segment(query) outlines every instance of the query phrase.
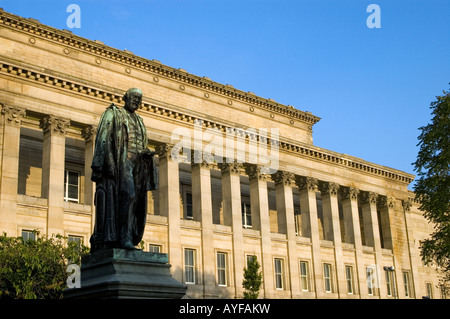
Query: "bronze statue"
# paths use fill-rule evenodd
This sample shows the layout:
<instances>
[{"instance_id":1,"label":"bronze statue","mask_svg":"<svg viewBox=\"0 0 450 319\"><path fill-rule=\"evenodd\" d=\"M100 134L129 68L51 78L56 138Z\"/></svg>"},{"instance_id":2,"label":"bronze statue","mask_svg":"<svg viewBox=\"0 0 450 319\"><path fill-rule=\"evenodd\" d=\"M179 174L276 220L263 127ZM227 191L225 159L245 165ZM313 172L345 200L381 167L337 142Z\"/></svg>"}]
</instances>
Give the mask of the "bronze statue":
<instances>
[{"instance_id":1,"label":"bronze statue","mask_svg":"<svg viewBox=\"0 0 450 319\"><path fill-rule=\"evenodd\" d=\"M123 97L126 106L119 108L113 103L105 110L101 117L95 142L95 148L92 166L92 180L96 183L95 204L96 208L95 229L90 239L91 247L91 253L110 248L135 249L142 239L146 222L147 196L147 191L157 189L157 177L154 160L154 153L147 148L148 140L146 129L140 116L135 112L140 106L142 99L142 90L133 87L127 91Z\"/></svg>"}]
</instances>

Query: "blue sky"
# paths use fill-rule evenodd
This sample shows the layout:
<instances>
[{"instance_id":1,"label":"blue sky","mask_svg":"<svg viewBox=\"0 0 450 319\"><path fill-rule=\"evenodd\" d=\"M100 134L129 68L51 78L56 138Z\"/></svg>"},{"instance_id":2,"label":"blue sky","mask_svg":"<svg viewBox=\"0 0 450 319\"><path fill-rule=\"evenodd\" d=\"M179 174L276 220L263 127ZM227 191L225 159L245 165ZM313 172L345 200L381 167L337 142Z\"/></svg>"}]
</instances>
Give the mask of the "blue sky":
<instances>
[{"instance_id":1,"label":"blue sky","mask_svg":"<svg viewBox=\"0 0 450 319\"><path fill-rule=\"evenodd\" d=\"M325 149L347 154L410 173L414 173L412 164L417 156L418 128L430 122L430 103L445 90L450 89L450 0L414 0L217 0L92 0L50 1L0 0L0 7L7 11L27 18L31 17L53 27L67 29L68 5L74 3L81 7L81 28L70 29L74 34L93 40L98 40L118 49L126 49L142 57L156 60L175 68L181 68L199 76L206 76L218 82L259 95L313 114L322 118L314 127L314 144ZM366 21L371 12L366 12L367 6L373 3L380 7L381 28L368 28Z\"/></svg>"}]
</instances>

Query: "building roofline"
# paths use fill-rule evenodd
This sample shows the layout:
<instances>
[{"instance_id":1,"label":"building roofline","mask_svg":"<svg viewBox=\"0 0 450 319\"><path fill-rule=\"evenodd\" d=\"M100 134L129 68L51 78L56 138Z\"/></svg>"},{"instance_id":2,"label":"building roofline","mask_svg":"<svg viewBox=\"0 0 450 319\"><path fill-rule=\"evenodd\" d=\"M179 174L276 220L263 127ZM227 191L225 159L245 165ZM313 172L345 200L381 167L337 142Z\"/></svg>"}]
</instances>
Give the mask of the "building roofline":
<instances>
[{"instance_id":1,"label":"building roofline","mask_svg":"<svg viewBox=\"0 0 450 319\"><path fill-rule=\"evenodd\" d=\"M102 42L97 40L91 40L75 35L71 31L58 29L41 23L37 20L33 18L24 18L5 11L0 7L0 25L21 31L26 32L39 37L77 48L104 58L109 58L118 62L146 71L191 85L244 102L263 109L273 112L313 125L317 123L321 118L314 115L311 112L298 110L292 106L282 104L270 99L260 97L251 92L245 92L227 84L226 85L213 81L206 77L202 77L189 73L182 69L177 69L163 64L156 60L151 60L138 56L127 50L123 51L106 45Z\"/></svg>"}]
</instances>

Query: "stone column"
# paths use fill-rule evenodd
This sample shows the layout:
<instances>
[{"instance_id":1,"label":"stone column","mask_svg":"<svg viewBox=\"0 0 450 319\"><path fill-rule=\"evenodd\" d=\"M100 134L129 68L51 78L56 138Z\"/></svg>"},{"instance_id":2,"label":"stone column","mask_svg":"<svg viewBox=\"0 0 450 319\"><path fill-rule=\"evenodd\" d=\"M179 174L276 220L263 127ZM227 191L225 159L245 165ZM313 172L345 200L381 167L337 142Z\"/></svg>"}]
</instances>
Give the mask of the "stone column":
<instances>
[{"instance_id":1,"label":"stone column","mask_svg":"<svg viewBox=\"0 0 450 319\"><path fill-rule=\"evenodd\" d=\"M234 162L226 162L218 164L221 171L222 190L223 212L224 224L232 227L233 239L233 253L235 288L235 294L236 298L243 298L243 293L242 283L243 279L243 268L246 267L243 246L243 231L241 209L241 198L240 175L240 169L244 166L240 163Z\"/></svg>"},{"instance_id":2,"label":"stone column","mask_svg":"<svg viewBox=\"0 0 450 319\"><path fill-rule=\"evenodd\" d=\"M343 258L342 243L340 225L338 201L338 195L339 185L331 182L323 182L319 183L322 196L322 206L325 223L324 227L327 234L326 238L333 240L336 266L336 273L337 291L340 297L345 297L347 294L345 270Z\"/></svg>"},{"instance_id":3,"label":"stone column","mask_svg":"<svg viewBox=\"0 0 450 319\"><path fill-rule=\"evenodd\" d=\"M174 159L172 159L172 151L173 145L165 144L161 144L155 149L159 157L159 195L160 215L167 217L168 225L168 248L169 262L172 266L171 270L174 278L182 283L182 277L183 262L181 245L180 226L180 201L179 178L179 163Z\"/></svg>"},{"instance_id":4,"label":"stone column","mask_svg":"<svg viewBox=\"0 0 450 319\"><path fill-rule=\"evenodd\" d=\"M215 258L213 240L213 233L211 187L210 166L211 161L207 161L201 159L192 161L191 173L192 181L192 192L193 214L194 220L201 222L201 227L202 231L201 235L202 251L202 278L204 298L212 298L215 288Z\"/></svg>"},{"instance_id":5,"label":"stone column","mask_svg":"<svg viewBox=\"0 0 450 319\"><path fill-rule=\"evenodd\" d=\"M398 258L398 254L399 248L397 242L393 242L393 231L396 231L390 227L393 223L395 203L395 199L393 197L385 196L378 196L378 202L380 211L380 215L381 225L379 225L382 230L382 233L384 246L383 248L392 250L393 256L393 265L385 265L388 266L394 266L395 272L395 278L392 279L396 281L393 284L395 288L395 296L393 291L392 296L396 298L404 298L404 289L399 289L399 283L402 287L403 281L401 268L397 267L400 265ZM394 236L397 238L399 236Z\"/></svg>"},{"instance_id":6,"label":"stone column","mask_svg":"<svg viewBox=\"0 0 450 319\"><path fill-rule=\"evenodd\" d=\"M59 234L64 235L64 189L65 167L65 138L66 132L70 124L70 120L50 115L41 119L40 126L44 133L43 146L42 171L42 197L48 199L47 228L47 234L50 236L54 234Z\"/></svg>"},{"instance_id":7,"label":"stone column","mask_svg":"<svg viewBox=\"0 0 450 319\"><path fill-rule=\"evenodd\" d=\"M386 298L386 282L383 267L381 245L379 227L377 212L377 204L378 194L371 192L363 192L360 194L361 198L361 204L364 227L365 241L366 246L373 247L375 252L376 276L378 287L375 287L378 291L379 298Z\"/></svg>"},{"instance_id":8,"label":"stone column","mask_svg":"<svg viewBox=\"0 0 450 319\"><path fill-rule=\"evenodd\" d=\"M323 275L322 262L320 248L320 243L316 197L316 193L318 190L318 179L309 177L297 176L296 181L300 191L299 196L301 209L302 229L302 236L311 238L312 250L312 257L313 279L317 298L322 298L324 295L324 288Z\"/></svg>"},{"instance_id":9,"label":"stone column","mask_svg":"<svg viewBox=\"0 0 450 319\"><path fill-rule=\"evenodd\" d=\"M410 268L410 290L411 288L410 298L417 298L417 296L420 296L419 291L421 290L419 281L420 277L417 266L420 262L420 253L416 247L412 223L410 215L410 211L412 204L408 198L407 200L402 200L403 211L405 223L407 244L408 246L408 252ZM401 281L403 285L403 281Z\"/></svg>"},{"instance_id":10,"label":"stone column","mask_svg":"<svg viewBox=\"0 0 450 319\"><path fill-rule=\"evenodd\" d=\"M95 139L97 128L96 126L87 126L82 130L81 134L85 141L85 154L84 159L85 157L84 174L84 204L89 205L93 205L94 201L94 195L95 193L94 184L91 180L92 173L92 169L91 167L94 153L95 145Z\"/></svg>"},{"instance_id":11,"label":"stone column","mask_svg":"<svg viewBox=\"0 0 450 319\"><path fill-rule=\"evenodd\" d=\"M364 264L362 240L361 235L361 231L359 217L358 204L359 190L352 187L341 187L342 204L343 208L346 238L346 242L353 243L355 250L355 263L356 271L355 275L356 281L355 283L358 287L358 292L361 298L367 298L368 294L366 276L366 265Z\"/></svg>"},{"instance_id":12,"label":"stone column","mask_svg":"<svg viewBox=\"0 0 450 319\"><path fill-rule=\"evenodd\" d=\"M6 232L8 236L17 236L18 231L16 218L19 162L20 138L20 128L22 120L26 113L25 109L6 105L1 105L2 123L2 146L0 180L0 233Z\"/></svg>"},{"instance_id":13,"label":"stone column","mask_svg":"<svg viewBox=\"0 0 450 319\"><path fill-rule=\"evenodd\" d=\"M274 279L273 264L271 246L271 240L268 197L267 182L268 175L261 172L261 167L256 165L248 165L246 168L246 172L249 177L250 185L250 200L252 224L253 229L260 231L261 241L261 250L262 258L261 263L263 274L264 298L272 298L274 289Z\"/></svg>"},{"instance_id":14,"label":"stone column","mask_svg":"<svg viewBox=\"0 0 450 319\"><path fill-rule=\"evenodd\" d=\"M95 207L94 203L95 191L94 183L91 179L92 173L92 168L91 168L95 147L95 139L97 127L91 125L84 128L81 133L83 138L85 141L85 148L84 159L85 157L84 166L84 205L91 205L91 232L95 231L94 230L95 222Z\"/></svg>"},{"instance_id":15,"label":"stone column","mask_svg":"<svg viewBox=\"0 0 450 319\"><path fill-rule=\"evenodd\" d=\"M291 297L295 298L300 296L299 269L297 249L297 244L295 231L294 210L292 187L295 182L295 176L293 173L282 171L278 171L271 176L275 183L276 193L276 204L278 215L278 232L286 234L287 241L288 263L288 268L290 283Z\"/></svg>"}]
</instances>

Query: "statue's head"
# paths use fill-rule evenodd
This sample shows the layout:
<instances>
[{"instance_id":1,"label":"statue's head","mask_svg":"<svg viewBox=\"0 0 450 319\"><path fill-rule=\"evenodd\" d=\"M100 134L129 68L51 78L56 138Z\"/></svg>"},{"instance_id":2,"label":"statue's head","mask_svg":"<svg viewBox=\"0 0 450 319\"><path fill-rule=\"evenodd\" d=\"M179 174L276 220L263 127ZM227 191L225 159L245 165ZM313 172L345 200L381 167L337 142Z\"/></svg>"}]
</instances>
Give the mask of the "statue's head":
<instances>
[{"instance_id":1,"label":"statue's head","mask_svg":"<svg viewBox=\"0 0 450 319\"><path fill-rule=\"evenodd\" d=\"M130 112L134 112L135 111L139 108L142 101L142 98L143 94L141 90L137 88L129 88L123 97L124 98L122 98L125 103L125 108L127 108Z\"/></svg>"}]
</instances>

